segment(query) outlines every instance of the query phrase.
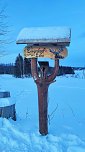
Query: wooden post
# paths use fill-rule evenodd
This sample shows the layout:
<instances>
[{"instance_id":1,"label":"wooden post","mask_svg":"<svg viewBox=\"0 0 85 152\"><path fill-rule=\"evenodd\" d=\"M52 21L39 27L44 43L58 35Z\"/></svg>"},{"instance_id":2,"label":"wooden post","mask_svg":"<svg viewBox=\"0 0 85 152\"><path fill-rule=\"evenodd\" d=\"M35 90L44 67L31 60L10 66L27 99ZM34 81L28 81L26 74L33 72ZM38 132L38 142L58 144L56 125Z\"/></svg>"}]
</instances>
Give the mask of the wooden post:
<instances>
[{"instance_id":1,"label":"wooden post","mask_svg":"<svg viewBox=\"0 0 85 152\"><path fill-rule=\"evenodd\" d=\"M38 96L38 100L39 114L39 132L43 135L49 134L48 133L48 86L45 81L44 82L38 83L37 82Z\"/></svg>"},{"instance_id":2,"label":"wooden post","mask_svg":"<svg viewBox=\"0 0 85 152\"><path fill-rule=\"evenodd\" d=\"M55 66L52 74L48 76L46 70L44 75L43 73L43 76L39 77L38 72L37 59L33 58L31 60L31 69L32 75L34 80L37 85L38 93L38 99L39 115L39 130L40 134L45 135L49 134L48 133L48 88L49 86L53 81L58 73L59 65L59 59L56 58L55 61Z\"/></svg>"}]
</instances>

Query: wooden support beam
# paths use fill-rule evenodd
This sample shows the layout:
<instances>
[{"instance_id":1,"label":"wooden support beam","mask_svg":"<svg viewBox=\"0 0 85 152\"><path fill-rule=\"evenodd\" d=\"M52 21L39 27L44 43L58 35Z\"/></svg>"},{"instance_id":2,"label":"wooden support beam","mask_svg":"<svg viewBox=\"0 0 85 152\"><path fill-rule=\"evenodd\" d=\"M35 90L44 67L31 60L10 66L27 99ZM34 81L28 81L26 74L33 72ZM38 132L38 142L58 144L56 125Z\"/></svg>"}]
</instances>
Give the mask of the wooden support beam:
<instances>
[{"instance_id":1,"label":"wooden support beam","mask_svg":"<svg viewBox=\"0 0 85 152\"><path fill-rule=\"evenodd\" d=\"M37 86L38 94L38 100L39 116L39 131L41 135L47 135L48 133L48 88L51 83L52 83L56 76L58 72L59 66L59 60L57 59L55 59L55 66L53 72L50 76L47 76L47 71L46 73L47 68L46 66L42 69L44 69L43 72L41 68L41 70L43 73L43 74L40 78L38 75L38 70L37 59L33 58L32 60L31 58L31 69L33 78Z\"/></svg>"}]
</instances>

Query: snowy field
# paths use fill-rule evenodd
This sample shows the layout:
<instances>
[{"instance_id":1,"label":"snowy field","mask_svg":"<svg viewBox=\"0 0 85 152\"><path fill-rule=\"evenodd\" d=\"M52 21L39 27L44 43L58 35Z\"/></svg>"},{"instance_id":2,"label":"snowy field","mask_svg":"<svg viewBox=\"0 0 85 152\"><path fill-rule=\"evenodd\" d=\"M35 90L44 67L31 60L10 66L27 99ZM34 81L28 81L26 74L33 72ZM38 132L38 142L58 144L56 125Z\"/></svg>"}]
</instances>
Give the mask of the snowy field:
<instances>
[{"instance_id":1,"label":"snowy field","mask_svg":"<svg viewBox=\"0 0 85 152\"><path fill-rule=\"evenodd\" d=\"M57 77L56 82L50 85L49 90L49 95L48 100L49 104L48 109L49 130L49 134L46 136L41 136L38 131L38 108L37 89L35 84L32 78L17 79L11 76L7 75L0 75L0 89L10 91L11 95L11 98L12 102L16 102L16 106L17 120L16 122L12 120L8 120L0 118L0 152L85 152L85 79L84 74L81 70L81 72L76 72L75 76L68 75L59 77Z\"/></svg>"}]
</instances>

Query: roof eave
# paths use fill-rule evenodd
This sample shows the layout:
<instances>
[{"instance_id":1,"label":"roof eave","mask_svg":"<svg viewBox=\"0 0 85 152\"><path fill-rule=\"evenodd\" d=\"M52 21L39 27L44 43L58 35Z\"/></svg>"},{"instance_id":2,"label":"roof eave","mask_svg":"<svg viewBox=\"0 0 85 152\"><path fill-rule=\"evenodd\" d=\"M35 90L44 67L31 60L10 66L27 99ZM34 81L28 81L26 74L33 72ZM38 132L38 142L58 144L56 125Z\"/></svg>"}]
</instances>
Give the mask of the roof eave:
<instances>
[{"instance_id":1,"label":"roof eave","mask_svg":"<svg viewBox=\"0 0 85 152\"><path fill-rule=\"evenodd\" d=\"M47 40L49 39L41 40L43 39L33 40L34 39L30 40L32 39L28 40L27 39L25 40L18 40L17 39L16 44L33 44L31 45L37 44L35 45L39 44L38 45L46 44L44 45L50 44L48 45L52 44L57 45L62 45L69 46L70 44L70 38L64 38L60 39L53 39Z\"/></svg>"}]
</instances>

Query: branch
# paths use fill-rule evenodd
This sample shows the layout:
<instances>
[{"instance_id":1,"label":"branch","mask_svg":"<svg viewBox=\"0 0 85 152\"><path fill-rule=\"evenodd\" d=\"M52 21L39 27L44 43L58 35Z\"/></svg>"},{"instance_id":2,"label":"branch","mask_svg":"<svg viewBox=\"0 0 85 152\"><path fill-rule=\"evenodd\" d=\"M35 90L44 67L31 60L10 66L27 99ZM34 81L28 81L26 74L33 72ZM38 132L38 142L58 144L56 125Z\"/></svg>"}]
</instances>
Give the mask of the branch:
<instances>
[{"instance_id":1,"label":"branch","mask_svg":"<svg viewBox=\"0 0 85 152\"><path fill-rule=\"evenodd\" d=\"M39 79L37 66L37 58L32 58L31 61L31 71L33 79L35 80Z\"/></svg>"},{"instance_id":2,"label":"branch","mask_svg":"<svg viewBox=\"0 0 85 152\"><path fill-rule=\"evenodd\" d=\"M48 120L50 126L51 119L52 120L57 109L58 107L58 103L57 105L53 111L49 116L48 114L48 118L49 122Z\"/></svg>"},{"instance_id":3,"label":"branch","mask_svg":"<svg viewBox=\"0 0 85 152\"><path fill-rule=\"evenodd\" d=\"M9 41L8 36L7 38L9 31L10 33L9 29L9 26L7 26L8 23L6 19L7 17L8 16L4 14L6 14L6 6L5 6L1 8L0 11L0 47L3 47L4 44L10 44L8 43Z\"/></svg>"},{"instance_id":4,"label":"branch","mask_svg":"<svg viewBox=\"0 0 85 152\"><path fill-rule=\"evenodd\" d=\"M59 67L59 59L55 58L55 66L53 71L51 75L48 76L47 80L49 83L53 81L56 77L58 73Z\"/></svg>"}]
</instances>

